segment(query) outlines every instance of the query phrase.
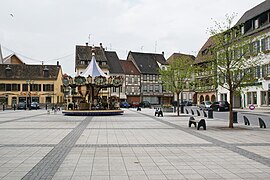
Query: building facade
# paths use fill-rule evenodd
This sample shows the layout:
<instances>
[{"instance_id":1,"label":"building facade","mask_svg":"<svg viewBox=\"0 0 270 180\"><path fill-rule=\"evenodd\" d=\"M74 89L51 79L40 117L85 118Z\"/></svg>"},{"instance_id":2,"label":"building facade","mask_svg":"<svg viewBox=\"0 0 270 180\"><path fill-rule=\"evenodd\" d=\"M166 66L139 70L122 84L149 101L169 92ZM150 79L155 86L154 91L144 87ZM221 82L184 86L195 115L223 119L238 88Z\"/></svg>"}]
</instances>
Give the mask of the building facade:
<instances>
[{"instance_id":1,"label":"building facade","mask_svg":"<svg viewBox=\"0 0 270 180\"><path fill-rule=\"evenodd\" d=\"M141 93L140 89L141 85L140 86L141 79L139 78L141 78L139 70L136 68L132 61L122 60L120 60L120 62L121 66L124 71L125 75L125 91L127 98L127 102L130 104L139 103L140 101L140 97Z\"/></svg>"},{"instance_id":2,"label":"building facade","mask_svg":"<svg viewBox=\"0 0 270 180\"><path fill-rule=\"evenodd\" d=\"M179 102L184 101L189 101L193 103L194 105L196 102L196 94L194 90L195 89L190 88L188 84L187 84L185 89L183 89L182 95L183 99L181 99L181 96L179 97L180 99L178 99ZM196 58L192 55L180 53L173 53L167 60L167 61L170 65L173 61L178 60L188 60L192 62L193 63L195 59ZM177 97L175 93L174 96L173 101L177 101ZM187 83L191 81L191 79L187 79Z\"/></svg>"},{"instance_id":3,"label":"building facade","mask_svg":"<svg viewBox=\"0 0 270 180\"><path fill-rule=\"evenodd\" d=\"M20 102L26 102L28 105L32 102L38 102L41 106L50 105L62 104L64 101L63 95L62 80L62 71L61 67L58 62L57 65L28 65L23 63L16 55L9 56L10 61L2 61L6 64L0 64L0 103L4 104L8 107L12 107Z\"/></svg>"},{"instance_id":4,"label":"building facade","mask_svg":"<svg viewBox=\"0 0 270 180\"><path fill-rule=\"evenodd\" d=\"M154 105L157 104L167 104L168 98L169 97L164 96L164 91L160 77L159 69L163 66L169 65L168 64L165 59L163 53L161 54L148 53L132 52L130 51L127 58L128 61L132 61L137 69L139 70L140 74L140 87L141 85L140 91L141 95L140 96L140 101L147 101Z\"/></svg>"},{"instance_id":5,"label":"building facade","mask_svg":"<svg viewBox=\"0 0 270 180\"><path fill-rule=\"evenodd\" d=\"M243 88L241 95L236 95L234 98L232 103L234 107L248 107L252 104L257 107L262 107L270 105L270 49L270 1L266 0L260 4L244 13L244 14L239 20L233 28L235 29L239 29L239 34L241 34L243 38L248 38L253 40L249 45L249 54L245 56L247 60L258 61L262 61L256 68L256 73L254 73L254 76L258 81ZM229 96L229 92L225 89L220 87L218 89L218 100L227 100Z\"/></svg>"}]
</instances>

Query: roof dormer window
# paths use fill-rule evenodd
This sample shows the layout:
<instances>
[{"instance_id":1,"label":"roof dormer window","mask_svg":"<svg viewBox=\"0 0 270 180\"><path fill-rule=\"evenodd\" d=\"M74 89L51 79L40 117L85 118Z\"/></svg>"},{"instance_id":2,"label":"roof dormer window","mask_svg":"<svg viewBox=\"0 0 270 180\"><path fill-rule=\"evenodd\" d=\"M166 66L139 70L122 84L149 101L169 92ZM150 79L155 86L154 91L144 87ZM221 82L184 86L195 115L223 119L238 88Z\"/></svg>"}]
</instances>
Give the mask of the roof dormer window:
<instances>
[{"instance_id":1,"label":"roof dormer window","mask_svg":"<svg viewBox=\"0 0 270 180\"><path fill-rule=\"evenodd\" d=\"M45 68L43 70L43 76L45 77L49 77L49 70L46 65Z\"/></svg>"},{"instance_id":2,"label":"roof dormer window","mask_svg":"<svg viewBox=\"0 0 270 180\"><path fill-rule=\"evenodd\" d=\"M260 28L259 27L259 19L256 19L254 22L254 29Z\"/></svg>"},{"instance_id":3,"label":"roof dormer window","mask_svg":"<svg viewBox=\"0 0 270 180\"><path fill-rule=\"evenodd\" d=\"M11 77L12 73L11 69L8 64L7 67L5 69L6 77Z\"/></svg>"}]
</instances>

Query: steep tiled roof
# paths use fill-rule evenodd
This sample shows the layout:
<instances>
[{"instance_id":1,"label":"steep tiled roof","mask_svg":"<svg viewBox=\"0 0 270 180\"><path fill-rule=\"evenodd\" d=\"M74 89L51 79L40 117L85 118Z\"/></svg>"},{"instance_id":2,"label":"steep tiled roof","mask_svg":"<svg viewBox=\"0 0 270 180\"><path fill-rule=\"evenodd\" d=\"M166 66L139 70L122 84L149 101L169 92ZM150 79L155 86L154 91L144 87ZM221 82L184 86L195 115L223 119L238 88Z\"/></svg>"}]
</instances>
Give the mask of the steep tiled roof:
<instances>
[{"instance_id":1,"label":"steep tiled roof","mask_svg":"<svg viewBox=\"0 0 270 180\"><path fill-rule=\"evenodd\" d=\"M202 47L196 57L195 61L198 63L200 63L207 60L211 60L207 58L211 58L212 56L211 51L209 50L210 48L213 44L213 37L212 37L208 38L208 39Z\"/></svg>"},{"instance_id":2,"label":"steep tiled roof","mask_svg":"<svg viewBox=\"0 0 270 180\"><path fill-rule=\"evenodd\" d=\"M24 63L16 54L12 54L8 56L4 58L3 59L3 64L23 64Z\"/></svg>"},{"instance_id":3,"label":"steep tiled roof","mask_svg":"<svg viewBox=\"0 0 270 180\"><path fill-rule=\"evenodd\" d=\"M115 74L124 74L124 72L120 64L120 61L118 57L116 52L112 51L105 51L105 55L108 61L109 71L110 73Z\"/></svg>"},{"instance_id":4,"label":"steep tiled roof","mask_svg":"<svg viewBox=\"0 0 270 180\"><path fill-rule=\"evenodd\" d=\"M186 58L190 58L190 60L195 60L195 56L187 54L177 53L173 53L167 60L167 61L169 64L175 60L175 59Z\"/></svg>"},{"instance_id":5,"label":"steep tiled roof","mask_svg":"<svg viewBox=\"0 0 270 180\"><path fill-rule=\"evenodd\" d=\"M270 0L267 0L265 1L251 9L245 12L244 14L239 20L236 24L236 26L246 22L247 21L261 14L262 13L267 11L270 10Z\"/></svg>"},{"instance_id":6,"label":"steep tiled roof","mask_svg":"<svg viewBox=\"0 0 270 180\"><path fill-rule=\"evenodd\" d=\"M132 75L140 75L140 72L139 71L135 66L132 61L124 60L120 60L120 62L121 66L124 71L125 74Z\"/></svg>"},{"instance_id":7,"label":"steep tiled roof","mask_svg":"<svg viewBox=\"0 0 270 180\"><path fill-rule=\"evenodd\" d=\"M80 65L82 64L80 62L81 60L86 61L91 61L92 57L92 53L94 52L95 53L95 57L97 62L107 62L106 56L105 55L104 50L102 46L100 47L95 46L95 47L90 46L86 45L86 46L77 45L76 47L75 58L75 66ZM87 66L86 64L85 66Z\"/></svg>"},{"instance_id":8,"label":"steep tiled roof","mask_svg":"<svg viewBox=\"0 0 270 180\"><path fill-rule=\"evenodd\" d=\"M0 79L18 79L27 80L31 79L32 80L49 79L53 80L57 79L58 74L60 70L61 66L53 65L35 65L17 64L0 64ZM48 68L48 72L49 76L48 77L44 77L44 69ZM6 74L6 69L10 69L11 73L10 72L10 76L7 77Z\"/></svg>"},{"instance_id":9,"label":"steep tiled roof","mask_svg":"<svg viewBox=\"0 0 270 180\"><path fill-rule=\"evenodd\" d=\"M136 52L131 52L130 50L128 57L131 56L135 62L141 73L146 74L159 74L159 67L158 63L159 63L163 65L169 64L166 61L166 60L163 55L163 54L144 53Z\"/></svg>"}]
</instances>

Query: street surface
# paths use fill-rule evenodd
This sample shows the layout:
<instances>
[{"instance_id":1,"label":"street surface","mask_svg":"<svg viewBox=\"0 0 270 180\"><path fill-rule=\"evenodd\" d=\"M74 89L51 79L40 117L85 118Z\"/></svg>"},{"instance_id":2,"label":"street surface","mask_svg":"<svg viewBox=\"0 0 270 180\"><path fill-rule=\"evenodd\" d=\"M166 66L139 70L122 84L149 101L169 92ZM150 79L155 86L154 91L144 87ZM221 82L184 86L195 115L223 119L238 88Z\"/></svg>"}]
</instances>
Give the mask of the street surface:
<instances>
[{"instance_id":1,"label":"street surface","mask_svg":"<svg viewBox=\"0 0 270 180\"><path fill-rule=\"evenodd\" d=\"M246 126L239 122L234 129L228 129L228 123L224 119L227 112L215 113L213 119L205 118L207 123L207 130L197 130L193 127L188 127L189 115L176 116L176 113L164 113L164 117L158 117L154 116L155 109L143 108L141 112L131 108L125 110L124 115L116 116L99 116L89 117L63 116L61 111L48 113L44 110L27 110L15 111L9 110L0 112L0 179L6 180L27 179L44 179L65 180L69 179L92 180L118 180L193 179L264 179L270 179L270 128L262 129L256 125Z\"/></svg>"}]
</instances>

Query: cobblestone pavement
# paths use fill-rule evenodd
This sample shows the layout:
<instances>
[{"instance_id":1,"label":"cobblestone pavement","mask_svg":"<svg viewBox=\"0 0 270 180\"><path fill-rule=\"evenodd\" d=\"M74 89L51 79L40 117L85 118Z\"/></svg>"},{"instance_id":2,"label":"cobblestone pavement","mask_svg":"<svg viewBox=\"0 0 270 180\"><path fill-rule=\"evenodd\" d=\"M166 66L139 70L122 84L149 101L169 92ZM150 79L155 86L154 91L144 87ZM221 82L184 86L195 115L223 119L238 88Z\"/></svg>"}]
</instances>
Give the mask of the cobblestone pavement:
<instances>
[{"instance_id":1,"label":"cobblestone pavement","mask_svg":"<svg viewBox=\"0 0 270 180\"><path fill-rule=\"evenodd\" d=\"M197 130L193 127L187 127L189 117L185 114L178 117L173 113L164 113L164 117L154 117L154 109L142 109L141 113L133 109L126 109L124 115L118 116L104 116L86 117L64 116L59 111L55 114L47 114L45 110L27 111L0 111L0 179L59 179L118 180L187 179L270 179L270 129L261 129L256 126L247 127L241 124L236 124L234 129L227 128L228 122L207 119L207 130Z\"/></svg>"}]
</instances>

